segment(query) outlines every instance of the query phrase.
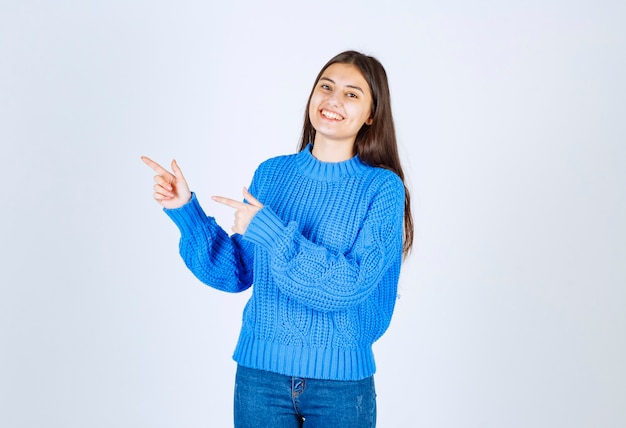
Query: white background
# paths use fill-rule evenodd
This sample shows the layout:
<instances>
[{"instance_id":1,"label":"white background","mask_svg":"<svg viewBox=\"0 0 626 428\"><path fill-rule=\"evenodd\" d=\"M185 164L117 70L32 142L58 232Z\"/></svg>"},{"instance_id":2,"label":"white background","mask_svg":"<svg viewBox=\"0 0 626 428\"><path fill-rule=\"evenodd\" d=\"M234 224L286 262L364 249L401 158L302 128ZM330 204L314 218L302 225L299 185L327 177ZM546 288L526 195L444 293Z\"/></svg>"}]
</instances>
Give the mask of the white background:
<instances>
[{"instance_id":1,"label":"white background","mask_svg":"<svg viewBox=\"0 0 626 428\"><path fill-rule=\"evenodd\" d=\"M443 428L626 427L626 3L617 0L467 1L442 0L298 2L289 0L219 2L166 0L79 2L0 0L0 140L1 144L0 301L0 427L224 427L232 425L233 352L247 295L227 295L201 285L185 268L177 253L178 231L151 199L152 173L138 158L144 154L166 164L175 156L207 211L229 230L232 212L209 201L213 193L238 198L257 165L267 157L296 151L307 96L320 66L337 53L351 47L378 57L388 70L401 153L412 191L416 230L415 250L403 269L396 313L389 331L376 345L379 426Z\"/></svg>"}]
</instances>

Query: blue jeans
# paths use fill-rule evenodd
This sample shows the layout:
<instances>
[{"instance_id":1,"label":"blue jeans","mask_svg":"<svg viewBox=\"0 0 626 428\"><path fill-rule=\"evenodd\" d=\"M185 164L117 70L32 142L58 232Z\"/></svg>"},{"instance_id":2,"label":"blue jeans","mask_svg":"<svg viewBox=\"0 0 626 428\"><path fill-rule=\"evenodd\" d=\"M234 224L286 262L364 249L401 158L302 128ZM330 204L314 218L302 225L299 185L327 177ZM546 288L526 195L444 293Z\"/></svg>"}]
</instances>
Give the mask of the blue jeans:
<instances>
[{"instance_id":1,"label":"blue jeans","mask_svg":"<svg viewBox=\"0 0 626 428\"><path fill-rule=\"evenodd\" d=\"M332 428L336 427L349 428L370 428L376 426L376 397L373 376L359 381L341 381L300 378L245 367L238 365L236 375L234 405L234 420L236 428Z\"/></svg>"}]
</instances>

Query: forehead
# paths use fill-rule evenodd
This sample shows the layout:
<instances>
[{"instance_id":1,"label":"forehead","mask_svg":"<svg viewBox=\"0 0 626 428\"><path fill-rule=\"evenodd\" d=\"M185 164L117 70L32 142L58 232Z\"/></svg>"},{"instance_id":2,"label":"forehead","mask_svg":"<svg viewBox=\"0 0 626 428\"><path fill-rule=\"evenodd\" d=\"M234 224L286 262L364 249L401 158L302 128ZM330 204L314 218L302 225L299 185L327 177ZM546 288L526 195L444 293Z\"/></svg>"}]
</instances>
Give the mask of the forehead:
<instances>
[{"instance_id":1,"label":"forehead","mask_svg":"<svg viewBox=\"0 0 626 428\"><path fill-rule=\"evenodd\" d=\"M351 64L335 63L325 69L320 78L324 78L331 79L335 84L343 86L356 86L361 88L365 91L369 92L370 88L360 70L355 65Z\"/></svg>"}]
</instances>

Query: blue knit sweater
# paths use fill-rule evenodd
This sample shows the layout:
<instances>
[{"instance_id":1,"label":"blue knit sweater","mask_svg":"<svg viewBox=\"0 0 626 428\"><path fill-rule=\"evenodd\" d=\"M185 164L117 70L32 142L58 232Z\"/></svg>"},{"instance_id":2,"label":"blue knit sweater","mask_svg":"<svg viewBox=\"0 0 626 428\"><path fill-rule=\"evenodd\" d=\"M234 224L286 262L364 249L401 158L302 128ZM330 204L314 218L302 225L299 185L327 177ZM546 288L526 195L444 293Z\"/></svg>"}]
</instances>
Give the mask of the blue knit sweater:
<instances>
[{"instance_id":1,"label":"blue knit sweater","mask_svg":"<svg viewBox=\"0 0 626 428\"><path fill-rule=\"evenodd\" d=\"M181 231L180 252L187 266L203 283L224 291L240 292L254 284L251 297L244 309L241 332L233 358L243 366L299 377L340 380L359 380L375 373L372 345L387 329L394 309L401 263L404 204L404 187L399 177L391 171L366 165L356 156L344 162L334 163L321 162L312 156L310 146L299 153L270 159L261 164L255 173L249 190L264 206L252 220L244 235L228 235L212 218L205 215L194 194L190 202L179 209L165 210Z\"/></svg>"}]
</instances>

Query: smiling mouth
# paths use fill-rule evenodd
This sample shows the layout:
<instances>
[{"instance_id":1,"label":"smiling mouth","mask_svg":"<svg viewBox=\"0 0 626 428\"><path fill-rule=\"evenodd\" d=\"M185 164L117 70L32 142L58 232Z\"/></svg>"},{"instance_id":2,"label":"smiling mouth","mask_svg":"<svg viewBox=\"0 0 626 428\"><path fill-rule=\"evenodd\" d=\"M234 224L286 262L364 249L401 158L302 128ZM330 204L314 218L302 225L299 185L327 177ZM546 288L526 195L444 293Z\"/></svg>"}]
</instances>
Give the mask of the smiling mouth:
<instances>
[{"instance_id":1,"label":"smiling mouth","mask_svg":"<svg viewBox=\"0 0 626 428\"><path fill-rule=\"evenodd\" d=\"M328 119L335 120L339 121L344 119L344 117L334 112L324 109L321 110L321 115L326 118Z\"/></svg>"}]
</instances>

